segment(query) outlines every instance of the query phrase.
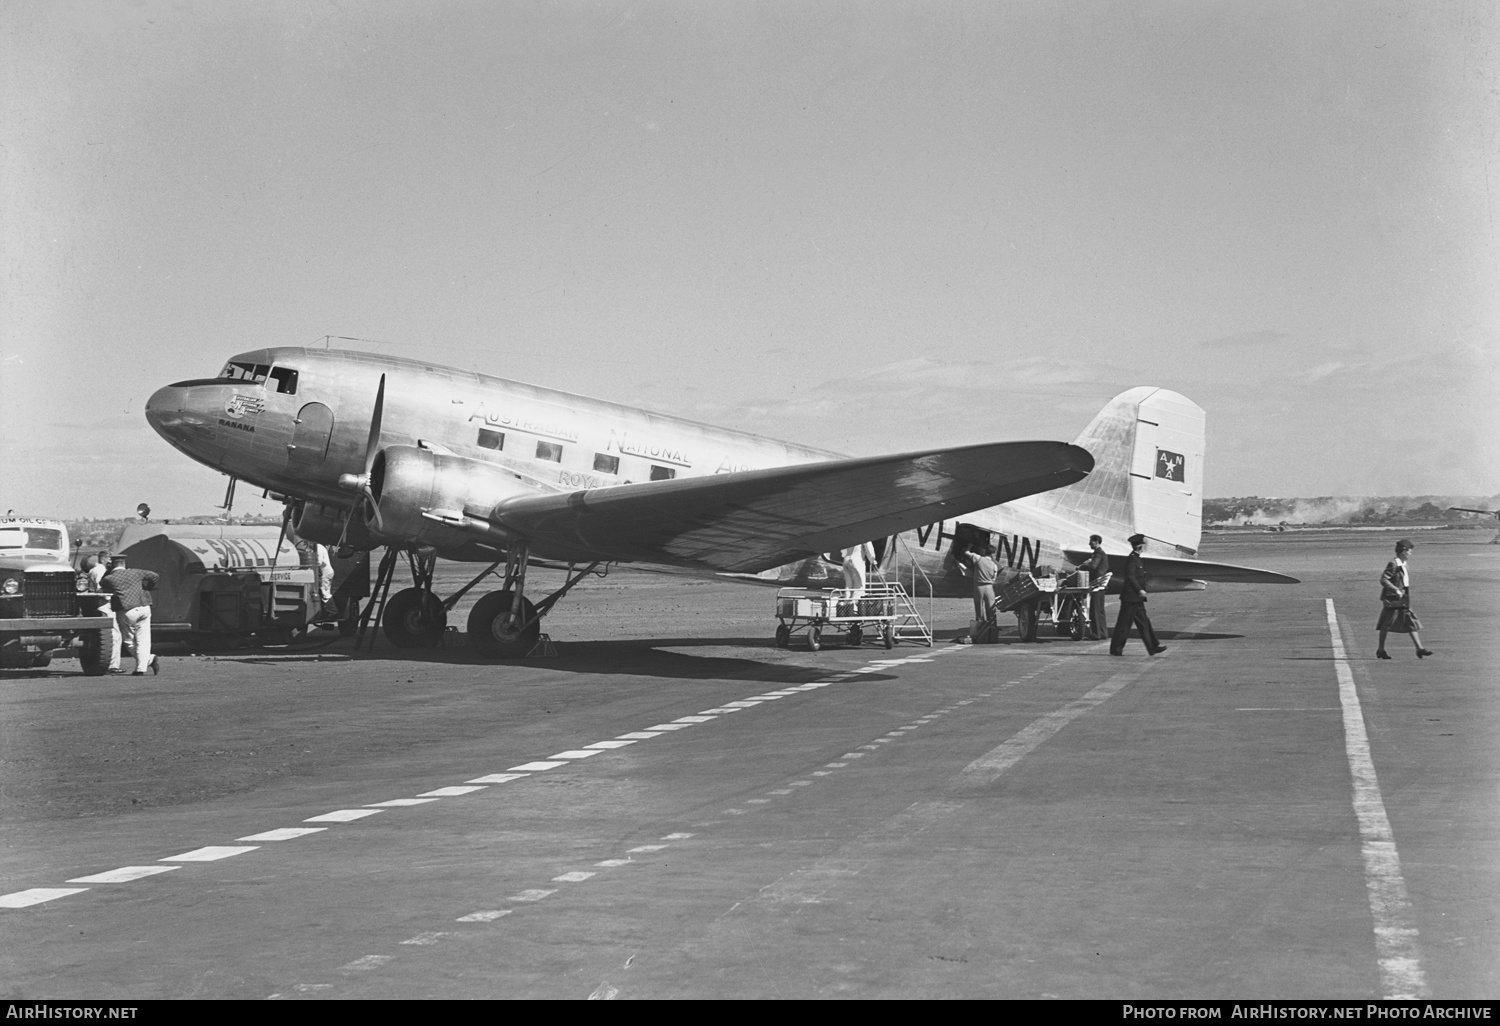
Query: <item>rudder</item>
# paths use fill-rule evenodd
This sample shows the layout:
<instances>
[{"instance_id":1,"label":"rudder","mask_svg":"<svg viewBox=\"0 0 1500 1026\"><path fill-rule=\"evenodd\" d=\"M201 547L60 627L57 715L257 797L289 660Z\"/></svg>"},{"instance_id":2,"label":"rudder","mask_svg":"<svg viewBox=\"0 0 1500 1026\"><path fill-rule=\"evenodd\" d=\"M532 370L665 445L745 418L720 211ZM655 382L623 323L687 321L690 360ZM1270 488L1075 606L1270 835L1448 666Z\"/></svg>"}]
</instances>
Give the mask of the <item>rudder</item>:
<instances>
[{"instance_id":1,"label":"rudder","mask_svg":"<svg viewBox=\"0 0 1500 1026\"><path fill-rule=\"evenodd\" d=\"M1081 482L1036 496L1038 508L1065 517L1109 538L1121 539L1137 532L1148 537L1147 553L1195 556L1201 540L1202 475L1205 446L1205 411L1180 393L1151 386L1138 386L1112 398L1074 442L1095 456L1095 469Z\"/></svg>"}]
</instances>

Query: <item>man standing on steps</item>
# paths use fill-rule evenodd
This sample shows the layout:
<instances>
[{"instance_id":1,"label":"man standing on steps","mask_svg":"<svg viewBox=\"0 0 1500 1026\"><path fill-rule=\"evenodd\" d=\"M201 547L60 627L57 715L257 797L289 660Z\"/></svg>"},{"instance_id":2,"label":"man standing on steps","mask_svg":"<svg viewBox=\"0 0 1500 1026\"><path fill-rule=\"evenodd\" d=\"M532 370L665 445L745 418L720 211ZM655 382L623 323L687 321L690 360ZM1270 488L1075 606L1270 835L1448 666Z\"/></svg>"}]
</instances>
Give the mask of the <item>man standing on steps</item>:
<instances>
[{"instance_id":1,"label":"man standing on steps","mask_svg":"<svg viewBox=\"0 0 1500 1026\"><path fill-rule=\"evenodd\" d=\"M1119 613L1112 633L1110 651L1110 656L1122 656L1131 625L1135 625L1149 654L1155 655L1165 651L1166 647L1158 643L1145 608L1147 599L1143 563L1141 557L1146 541L1144 535L1136 534L1129 537L1128 541L1132 546L1132 553L1127 559L1123 574Z\"/></svg>"}]
</instances>

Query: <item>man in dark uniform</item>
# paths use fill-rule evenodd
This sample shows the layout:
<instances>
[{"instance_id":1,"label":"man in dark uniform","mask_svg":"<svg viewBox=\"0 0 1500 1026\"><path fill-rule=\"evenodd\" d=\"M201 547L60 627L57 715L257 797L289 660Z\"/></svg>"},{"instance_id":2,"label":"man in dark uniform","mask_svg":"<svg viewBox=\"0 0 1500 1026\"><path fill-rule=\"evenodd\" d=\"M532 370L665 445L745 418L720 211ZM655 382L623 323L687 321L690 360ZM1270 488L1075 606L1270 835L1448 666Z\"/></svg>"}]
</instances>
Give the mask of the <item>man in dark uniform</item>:
<instances>
[{"instance_id":1,"label":"man in dark uniform","mask_svg":"<svg viewBox=\"0 0 1500 1026\"><path fill-rule=\"evenodd\" d=\"M1092 640L1102 640L1106 635L1106 626L1105 593L1101 585L1108 571L1108 558L1102 546L1102 537L1096 534L1090 536L1089 542L1092 552L1090 556L1078 569L1088 571L1090 587L1094 589L1090 594L1090 636Z\"/></svg>"},{"instance_id":2,"label":"man in dark uniform","mask_svg":"<svg viewBox=\"0 0 1500 1026\"><path fill-rule=\"evenodd\" d=\"M1155 655L1165 651L1166 647L1158 643L1145 608L1146 601L1145 576L1141 556L1146 540L1143 535L1134 534L1128 540L1132 546L1132 554L1128 557L1122 577L1122 587L1119 613L1112 633L1110 651L1110 656L1122 656L1132 623L1136 626L1149 654Z\"/></svg>"}]
</instances>

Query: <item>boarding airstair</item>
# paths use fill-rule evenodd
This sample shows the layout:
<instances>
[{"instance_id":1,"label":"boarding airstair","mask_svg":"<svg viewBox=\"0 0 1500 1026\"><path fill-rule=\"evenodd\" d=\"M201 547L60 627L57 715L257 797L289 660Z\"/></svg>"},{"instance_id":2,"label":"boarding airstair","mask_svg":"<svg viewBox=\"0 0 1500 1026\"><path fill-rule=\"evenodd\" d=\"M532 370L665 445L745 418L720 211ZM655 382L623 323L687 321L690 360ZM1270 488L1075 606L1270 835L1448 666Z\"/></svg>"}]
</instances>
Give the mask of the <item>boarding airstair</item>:
<instances>
[{"instance_id":1,"label":"boarding airstair","mask_svg":"<svg viewBox=\"0 0 1500 1026\"><path fill-rule=\"evenodd\" d=\"M889 580L884 571L878 568L871 571L864 594L870 598L890 598L894 601L897 618L893 624L895 640L917 643L932 647L934 638L929 624L933 611L933 588L930 580L918 565L904 538L898 535L896 540L908 550L910 573L908 577L911 589L901 582L899 571L896 580ZM916 603L922 588L926 590L927 616L923 617Z\"/></svg>"}]
</instances>

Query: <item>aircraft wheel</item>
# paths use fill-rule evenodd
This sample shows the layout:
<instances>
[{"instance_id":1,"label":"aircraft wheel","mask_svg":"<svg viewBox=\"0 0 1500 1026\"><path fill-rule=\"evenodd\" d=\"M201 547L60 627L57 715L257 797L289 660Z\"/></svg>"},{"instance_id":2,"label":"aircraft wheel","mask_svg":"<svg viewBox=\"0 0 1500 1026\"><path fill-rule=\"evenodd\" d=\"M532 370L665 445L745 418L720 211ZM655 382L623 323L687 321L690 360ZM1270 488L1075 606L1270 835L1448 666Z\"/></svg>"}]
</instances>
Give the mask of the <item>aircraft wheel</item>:
<instances>
[{"instance_id":1,"label":"aircraft wheel","mask_svg":"<svg viewBox=\"0 0 1500 1026\"><path fill-rule=\"evenodd\" d=\"M849 629L847 641L849 647L858 647L862 644L863 638L863 633L861 627L856 624Z\"/></svg>"},{"instance_id":2,"label":"aircraft wheel","mask_svg":"<svg viewBox=\"0 0 1500 1026\"><path fill-rule=\"evenodd\" d=\"M418 588L410 588L398 592L387 601L382 619L382 626L387 637L397 648L431 648L439 646L446 627L446 611L436 597Z\"/></svg>"},{"instance_id":3,"label":"aircraft wheel","mask_svg":"<svg viewBox=\"0 0 1500 1026\"><path fill-rule=\"evenodd\" d=\"M107 673L110 642L110 631L88 631L81 636L82 646L78 657L83 674L89 676L99 676Z\"/></svg>"},{"instance_id":4,"label":"aircraft wheel","mask_svg":"<svg viewBox=\"0 0 1500 1026\"><path fill-rule=\"evenodd\" d=\"M821 648L821 627L814 626L809 628L807 635L808 646L809 650L816 652Z\"/></svg>"},{"instance_id":5,"label":"aircraft wheel","mask_svg":"<svg viewBox=\"0 0 1500 1026\"><path fill-rule=\"evenodd\" d=\"M895 641L895 633L894 628L890 623L883 626L881 633L884 646L887 650L893 649Z\"/></svg>"},{"instance_id":6,"label":"aircraft wheel","mask_svg":"<svg viewBox=\"0 0 1500 1026\"><path fill-rule=\"evenodd\" d=\"M509 616L512 603L512 591L506 590L486 594L474 605L468 620L467 635L470 648L483 658L522 658L534 648L540 636L540 620L535 618L535 606L523 596L519 612L523 622L530 621L524 629L517 630Z\"/></svg>"},{"instance_id":7,"label":"aircraft wheel","mask_svg":"<svg viewBox=\"0 0 1500 1026\"><path fill-rule=\"evenodd\" d=\"M780 624L776 629L775 634L775 643L777 648L789 648L790 630L788 625L784 624Z\"/></svg>"}]
</instances>

